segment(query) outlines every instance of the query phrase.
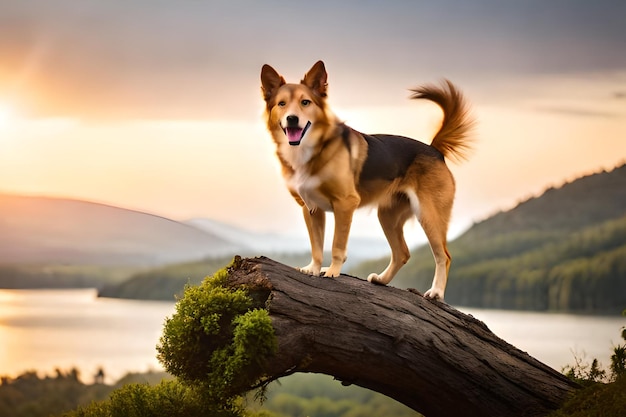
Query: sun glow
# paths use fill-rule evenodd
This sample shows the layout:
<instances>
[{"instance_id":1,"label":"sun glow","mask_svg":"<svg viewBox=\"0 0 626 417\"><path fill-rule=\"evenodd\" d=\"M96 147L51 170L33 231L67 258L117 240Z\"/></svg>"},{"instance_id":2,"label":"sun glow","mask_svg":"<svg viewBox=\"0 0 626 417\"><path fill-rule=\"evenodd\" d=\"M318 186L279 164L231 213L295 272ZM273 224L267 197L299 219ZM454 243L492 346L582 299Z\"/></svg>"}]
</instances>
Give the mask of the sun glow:
<instances>
[{"instance_id":1,"label":"sun glow","mask_svg":"<svg viewBox=\"0 0 626 417\"><path fill-rule=\"evenodd\" d=\"M11 122L14 118L14 112L10 105L7 103L0 101L0 129L4 129L10 126Z\"/></svg>"}]
</instances>

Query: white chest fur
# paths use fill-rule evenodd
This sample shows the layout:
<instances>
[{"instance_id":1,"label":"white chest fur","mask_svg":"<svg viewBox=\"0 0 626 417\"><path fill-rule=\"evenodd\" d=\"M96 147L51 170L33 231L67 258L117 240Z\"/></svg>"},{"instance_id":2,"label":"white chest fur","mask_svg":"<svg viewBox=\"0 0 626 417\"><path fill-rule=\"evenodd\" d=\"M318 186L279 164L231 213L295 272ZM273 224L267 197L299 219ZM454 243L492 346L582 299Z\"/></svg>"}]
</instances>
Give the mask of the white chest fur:
<instances>
[{"instance_id":1,"label":"white chest fur","mask_svg":"<svg viewBox=\"0 0 626 417\"><path fill-rule=\"evenodd\" d=\"M288 187L298 193L305 203L310 212L319 209L326 211L331 210L330 202L328 200L319 190L319 188L322 183L321 179L317 176L313 176L300 172L296 172L290 179L288 182Z\"/></svg>"},{"instance_id":2,"label":"white chest fur","mask_svg":"<svg viewBox=\"0 0 626 417\"><path fill-rule=\"evenodd\" d=\"M320 192L320 187L323 183L323 178L318 175L313 175L307 170L306 166L313 154L313 149L306 146L293 147L289 146L281 149L281 155L291 166L294 170L293 175L286 179L287 185L289 189L298 193L310 211L313 211L319 208L325 211L331 211L332 207L328 198Z\"/></svg>"}]
</instances>

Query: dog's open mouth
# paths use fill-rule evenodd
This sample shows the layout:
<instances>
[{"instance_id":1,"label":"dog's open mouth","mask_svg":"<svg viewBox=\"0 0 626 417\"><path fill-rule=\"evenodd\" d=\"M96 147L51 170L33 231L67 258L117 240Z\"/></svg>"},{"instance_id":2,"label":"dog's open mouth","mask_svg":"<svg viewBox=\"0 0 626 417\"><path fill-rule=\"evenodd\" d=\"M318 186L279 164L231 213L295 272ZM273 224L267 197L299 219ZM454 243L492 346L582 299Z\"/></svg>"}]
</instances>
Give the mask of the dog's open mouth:
<instances>
[{"instance_id":1,"label":"dog's open mouth","mask_svg":"<svg viewBox=\"0 0 626 417\"><path fill-rule=\"evenodd\" d=\"M310 120L303 129L299 127L287 127L283 129L288 139L290 145L295 146L299 145L302 139L311 125Z\"/></svg>"}]
</instances>

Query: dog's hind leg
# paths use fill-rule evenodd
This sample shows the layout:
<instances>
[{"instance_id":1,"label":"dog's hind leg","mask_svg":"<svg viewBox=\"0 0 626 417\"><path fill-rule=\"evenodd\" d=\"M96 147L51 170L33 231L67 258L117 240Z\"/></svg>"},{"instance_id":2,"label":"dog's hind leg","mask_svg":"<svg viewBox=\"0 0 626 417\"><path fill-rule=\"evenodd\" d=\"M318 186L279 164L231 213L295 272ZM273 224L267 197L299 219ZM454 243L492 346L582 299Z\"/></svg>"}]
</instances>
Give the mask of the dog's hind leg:
<instances>
[{"instance_id":1,"label":"dog's hind leg","mask_svg":"<svg viewBox=\"0 0 626 417\"><path fill-rule=\"evenodd\" d=\"M421 225L427 237L435 262L435 272L432 285L430 289L423 294L427 298L443 300L451 261L451 257L447 249L447 234L448 224L452 208L453 193L442 192L437 200L427 199L420 199L420 210L418 218Z\"/></svg>"},{"instance_id":2,"label":"dog's hind leg","mask_svg":"<svg viewBox=\"0 0 626 417\"><path fill-rule=\"evenodd\" d=\"M305 221L308 230L311 247L312 258L310 264L300 268L300 271L304 273L316 276L320 276L321 267L323 260L323 250L325 227L325 211L318 209L310 212L308 208L303 202L302 208Z\"/></svg>"},{"instance_id":3,"label":"dog's hind leg","mask_svg":"<svg viewBox=\"0 0 626 417\"><path fill-rule=\"evenodd\" d=\"M373 273L368 276L367 280L373 283L385 285L389 283L400 269L410 259L410 253L404 238L403 227L405 223L413 214L409 201L402 196L397 196L391 207L379 207L378 212L378 217L391 249L391 258L389 263L385 270L379 274Z\"/></svg>"}]
</instances>

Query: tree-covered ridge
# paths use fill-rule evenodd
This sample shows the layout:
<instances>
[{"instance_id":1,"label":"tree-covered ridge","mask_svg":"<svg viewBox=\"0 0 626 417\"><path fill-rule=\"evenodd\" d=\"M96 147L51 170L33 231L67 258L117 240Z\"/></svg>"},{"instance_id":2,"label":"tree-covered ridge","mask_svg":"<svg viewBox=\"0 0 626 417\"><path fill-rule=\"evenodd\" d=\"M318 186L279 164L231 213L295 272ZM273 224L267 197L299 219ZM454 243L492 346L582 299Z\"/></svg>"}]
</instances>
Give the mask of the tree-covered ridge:
<instances>
[{"instance_id":1,"label":"tree-covered ridge","mask_svg":"<svg viewBox=\"0 0 626 417\"><path fill-rule=\"evenodd\" d=\"M510 211L500 213L474 226L449 245L453 260L446 296L449 303L476 307L544 310L620 312L626 305L626 164L609 172L605 172L582 178L557 189L551 188L539 197L527 200ZM400 272L392 284L403 287L427 288L431 279L434 267L429 247L425 246L413 250L411 260ZM382 259L363 264L349 272L360 276L385 267L387 259Z\"/></svg>"},{"instance_id":2,"label":"tree-covered ridge","mask_svg":"<svg viewBox=\"0 0 626 417\"><path fill-rule=\"evenodd\" d=\"M580 178L557 188L549 188L540 196L526 200L511 210L499 213L475 225L462 237L472 239L497 234L531 230L576 231L581 228L611 219L622 217L626 212L626 163L608 172L605 171Z\"/></svg>"},{"instance_id":3,"label":"tree-covered ridge","mask_svg":"<svg viewBox=\"0 0 626 417\"><path fill-rule=\"evenodd\" d=\"M173 264L136 273L132 275L126 280L122 282L109 284L100 289L99 296L104 297L174 301L176 296L181 296L186 285L199 285L206 276L211 275L229 262L233 257L222 257L220 258Z\"/></svg>"},{"instance_id":4,"label":"tree-covered ridge","mask_svg":"<svg viewBox=\"0 0 626 417\"><path fill-rule=\"evenodd\" d=\"M177 296L181 296L186 285L199 285L205 277L213 274L231 261L233 256L210 258L197 261L173 264L132 274L126 281L106 285L99 291L99 295L103 297L173 301ZM303 265L311 258L307 252L300 254L277 254L272 258L291 265Z\"/></svg>"}]
</instances>

